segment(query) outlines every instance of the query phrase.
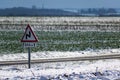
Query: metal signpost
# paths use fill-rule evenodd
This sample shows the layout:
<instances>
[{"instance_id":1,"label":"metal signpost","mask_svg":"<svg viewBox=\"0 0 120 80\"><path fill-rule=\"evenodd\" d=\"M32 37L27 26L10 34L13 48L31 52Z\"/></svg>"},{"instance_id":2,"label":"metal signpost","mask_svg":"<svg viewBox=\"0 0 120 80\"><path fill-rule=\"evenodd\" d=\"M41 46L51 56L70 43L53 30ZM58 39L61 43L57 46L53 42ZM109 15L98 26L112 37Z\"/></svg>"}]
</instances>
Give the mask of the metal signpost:
<instances>
[{"instance_id":1,"label":"metal signpost","mask_svg":"<svg viewBox=\"0 0 120 80\"><path fill-rule=\"evenodd\" d=\"M23 41L23 44L24 48L28 48L28 68L31 68L31 47L35 47L36 46L36 42L38 42L38 40L35 34L29 24L28 24L26 28L25 32L21 40L22 43Z\"/></svg>"}]
</instances>

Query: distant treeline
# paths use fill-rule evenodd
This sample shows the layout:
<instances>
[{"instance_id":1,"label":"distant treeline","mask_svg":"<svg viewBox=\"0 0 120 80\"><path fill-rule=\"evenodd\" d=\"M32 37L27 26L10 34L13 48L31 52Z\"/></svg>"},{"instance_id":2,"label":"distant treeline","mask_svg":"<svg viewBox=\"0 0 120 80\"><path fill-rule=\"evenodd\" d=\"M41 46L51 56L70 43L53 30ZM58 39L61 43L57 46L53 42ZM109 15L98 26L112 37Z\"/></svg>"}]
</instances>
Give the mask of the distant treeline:
<instances>
[{"instance_id":1,"label":"distant treeline","mask_svg":"<svg viewBox=\"0 0 120 80\"><path fill-rule=\"evenodd\" d=\"M120 15L117 9L111 8L89 8L87 9L82 9L78 11L79 13L80 14L87 15L100 16L120 16Z\"/></svg>"},{"instance_id":2,"label":"distant treeline","mask_svg":"<svg viewBox=\"0 0 120 80\"><path fill-rule=\"evenodd\" d=\"M16 8L12 8L0 9L0 16L62 16L69 15L67 16L71 15L69 16L73 15L77 15L76 14L75 12L65 11L61 9L42 9L30 8L18 7L14 7Z\"/></svg>"},{"instance_id":3,"label":"distant treeline","mask_svg":"<svg viewBox=\"0 0 120 80\"><path fill-rule=\"evenodd\" d=\"M19 7L16 7L12 8L0 9L0 16L120 16L119 11L117 9L111 8L105 9L107 8L95 8L81 9L76 9L76 11L69 10L63 9L48 9L42 8L44 9L31 8Z\"/></svg>"}]
</instances>

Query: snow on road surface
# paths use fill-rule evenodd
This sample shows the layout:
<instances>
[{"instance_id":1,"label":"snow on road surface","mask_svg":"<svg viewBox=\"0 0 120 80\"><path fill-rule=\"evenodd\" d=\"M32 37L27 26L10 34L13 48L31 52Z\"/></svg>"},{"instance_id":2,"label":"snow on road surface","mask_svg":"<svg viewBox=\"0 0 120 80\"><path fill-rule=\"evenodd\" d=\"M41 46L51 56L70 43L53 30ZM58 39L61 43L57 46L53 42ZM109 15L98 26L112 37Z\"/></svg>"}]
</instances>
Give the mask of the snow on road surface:
<instances>
[{"instance_id":1,"label":"snow on road surface","mask_svg":"<svg viewBox=\"0 0 120 80\"><path fill-rule=\"evenodd\" d=\"M120 49L106 49L102 50L104 49L99 50L95 50L89 49L88 50L82 51L68 52L70 51L66 52L61 52L55 51L51 51L37 52L31 53L31 59L47 59L60 58L73 57L77 57L92 56L106 55L113 54L120 54ZM0 61L4 61L17 60L24 60L22 59L27 60L28 56L28 53L19 53L17 54L0 54Z\"/></svg>"},{"instance_id":2,"label":"snow on road surface","mask_svg":"<svg viewBox=\"0 0 120 80\"><path fill-rule=\"evenodd\" d=\"M26 67L14 65L9 66L5 67L6 66L0 66L0 80L120 80L120 59L108 59L110 60L105 60L87 61L80 61L66 62L46 63L36 64L32 64L32 68L31 69L27 69L27 64ZM32 59L49 58L69 57L87 56L101 55L116 54L120 54L120 49L107 49L103 50L91 50L71 52L41 52L31 53L32 57ZM0 55L0 61L12 60L27 59L27 53L21 53L23 54L18 54Z\"/></svg>"}]
</instances>

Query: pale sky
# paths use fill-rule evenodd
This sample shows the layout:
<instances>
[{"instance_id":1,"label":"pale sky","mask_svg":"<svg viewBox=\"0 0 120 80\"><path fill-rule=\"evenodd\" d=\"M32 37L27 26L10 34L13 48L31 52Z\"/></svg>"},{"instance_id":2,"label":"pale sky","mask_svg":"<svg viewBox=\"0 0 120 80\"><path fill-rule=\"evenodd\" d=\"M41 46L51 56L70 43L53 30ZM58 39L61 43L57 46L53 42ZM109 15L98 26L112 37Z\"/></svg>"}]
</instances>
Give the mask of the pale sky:
<instances>
[{"instance_id":1,"label":"pale sky","mask_svg":"<svg viewBox=\"0 0 120 80\"><path fill-rule=\"evenodd\" d=\"M44 7L47 8L104 8L102 7L107 8L120 8L120 0L0 0L0 8L4 8L19 7L28 7L30 8L34 5L36 5L37 8L41 8L44 3Z\"/></svg>"}]
</instances>

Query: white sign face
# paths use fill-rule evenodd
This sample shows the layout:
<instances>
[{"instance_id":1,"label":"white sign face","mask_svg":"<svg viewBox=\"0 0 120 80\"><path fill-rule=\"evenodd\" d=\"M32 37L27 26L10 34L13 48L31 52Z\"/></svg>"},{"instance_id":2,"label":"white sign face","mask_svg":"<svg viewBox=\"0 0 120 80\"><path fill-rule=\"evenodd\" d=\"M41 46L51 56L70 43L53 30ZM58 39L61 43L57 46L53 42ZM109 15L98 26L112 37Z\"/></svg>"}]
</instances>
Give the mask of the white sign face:
<instances>
[{"instance_id":1,"label":"white sign face","mask_svg":"<svg viewBox=\"0 0 120 80\"><path fill-rule=\"evenodd\" d=\"M36 45L36 43L26 42L24 42L23 45L23 47L27 48L30 47L35 47Z\"/></svg>"},{"instance_id":2,"label":"white sign face","mask_svg":"<svg viewBox=\"0 0 120 80\"><path fill-rule=\"evenodd\" d=\"M23 37L22 38L21 42L38 42L38 40L35 34L32 30L30 26L28 25L26 29Z\"/></svg>"}]
</instances>

